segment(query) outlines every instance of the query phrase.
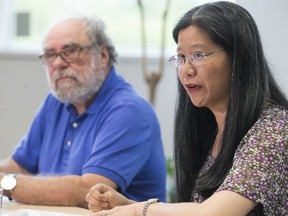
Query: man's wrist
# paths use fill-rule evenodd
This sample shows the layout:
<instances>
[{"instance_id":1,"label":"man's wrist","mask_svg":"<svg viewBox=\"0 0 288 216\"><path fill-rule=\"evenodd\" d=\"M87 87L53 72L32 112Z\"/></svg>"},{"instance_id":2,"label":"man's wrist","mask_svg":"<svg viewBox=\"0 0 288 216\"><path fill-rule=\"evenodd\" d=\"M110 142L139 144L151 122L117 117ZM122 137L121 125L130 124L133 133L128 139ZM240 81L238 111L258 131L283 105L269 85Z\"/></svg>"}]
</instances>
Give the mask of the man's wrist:
<instances>
[{"instance_id":1,"label":"man's wrist","mask_svg":"<svg viewBox=\"0 0 288 216\"><path fill-rule=\"evenodd\" d=\"M16 186L17 185L16 176L15 174L5 174L7 175L2 176L0 184L2 189L3 189L3 195L8 197L9 200L12 200L12 196L11 195L13 190Z\"/></svg>"}]
</instances>

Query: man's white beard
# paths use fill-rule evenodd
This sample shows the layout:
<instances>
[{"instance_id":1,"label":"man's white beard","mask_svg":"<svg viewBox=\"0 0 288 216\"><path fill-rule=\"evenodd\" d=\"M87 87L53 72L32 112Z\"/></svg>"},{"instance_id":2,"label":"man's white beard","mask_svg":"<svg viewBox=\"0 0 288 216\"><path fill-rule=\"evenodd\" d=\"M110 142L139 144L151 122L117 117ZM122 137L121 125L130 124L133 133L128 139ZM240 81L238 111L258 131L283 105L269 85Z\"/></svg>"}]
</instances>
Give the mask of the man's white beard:
<instances>
[{"instance_id":1,"label":"man's white beard","mask_svg":"<svg viewBox=\"0 0 288 216\"><path fill-rule=\"evenodd\" d=\"M101 87L104 81L106 76L104 71L98 66L98 62L94 59L91 64L91 65L84 73L79 73L75 71L70 69L55 71L53 75L52 80L50 79L48 74L49 85L52 90L53 94L62 102L68 102L74 104L84 103L89 100L93 98L97 93ZM69 77L65 80L61 80L58 84L57 80L62 77Z\"/></svg>"}]
</instances>

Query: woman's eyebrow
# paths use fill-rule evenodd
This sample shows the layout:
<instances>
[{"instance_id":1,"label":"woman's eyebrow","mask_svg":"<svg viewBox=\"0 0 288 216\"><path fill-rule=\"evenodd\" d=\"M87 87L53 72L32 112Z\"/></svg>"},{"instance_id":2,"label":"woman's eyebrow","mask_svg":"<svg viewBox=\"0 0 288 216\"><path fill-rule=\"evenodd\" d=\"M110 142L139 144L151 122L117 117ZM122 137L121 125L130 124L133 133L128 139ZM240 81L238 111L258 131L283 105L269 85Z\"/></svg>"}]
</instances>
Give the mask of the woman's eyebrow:
<instances>
[{"instance_id":1,"label":"woman's eyebrow","mask_svg":"<svg viewBox=\"0 0 288 216\"><path fill-rule=\"evenodd\" d=\"M199 43L195 44L194 44L189 47L189 50L191 50L191 53L193 49L194 51L198 49L206 49L206 46L201 43L202 44ZM183 48L178 46L176 50L178 52L182 50L183 50Z\"/></svg>"}]
</instances>

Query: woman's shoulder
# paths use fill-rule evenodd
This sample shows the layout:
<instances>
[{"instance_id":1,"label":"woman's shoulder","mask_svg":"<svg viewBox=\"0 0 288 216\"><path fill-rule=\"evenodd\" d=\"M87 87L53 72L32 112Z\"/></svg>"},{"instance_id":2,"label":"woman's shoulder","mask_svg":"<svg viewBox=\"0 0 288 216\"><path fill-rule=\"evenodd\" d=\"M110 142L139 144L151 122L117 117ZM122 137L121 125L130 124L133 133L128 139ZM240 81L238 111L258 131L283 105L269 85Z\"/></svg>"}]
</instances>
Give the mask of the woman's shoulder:
<instances>
[{"instance_id":1,"label":"woman's shoulder","mask_svg":"<svg viewBox=\"0 0 288 216\"><path fill-rule=\"evenodd\" d=\"M261 116L265 115L270 116L275 116L273 117L279 116L280 118L280 116L288 118L288 109L280 105L269 103L264 107L264 109L261 115Z\"/></svg>"},{"instance_id":2,"label":"woman's shoulder","mask_svg":"<svg viewBox=\"0 0 288 216\"><path fill-rule=\"evenodd\" d=\"M287 148L288 144L288 111L286 108L279 105L271 104L265 105L265 107L258 120L250 129L241 142L240 148L245 147L243 148L261 146L261 150L264 147L268 147L268 145L270 149L273 145L276 149L283 148Z\"/></svg>"},{"instance_id":3,"label":"woman's shoulder","mask_svg":"<svg viewBox=\"0 0 288 216\"><path fill-rule=\"evenodd\" d=\"M266 130L272 132L276 130L280 130L288 132L288 110L284 107L279 105L271 104L271 103L266 105L258 120L252 128L259 129L263 130L267 132Z\"/></svg>"}]
</instances>

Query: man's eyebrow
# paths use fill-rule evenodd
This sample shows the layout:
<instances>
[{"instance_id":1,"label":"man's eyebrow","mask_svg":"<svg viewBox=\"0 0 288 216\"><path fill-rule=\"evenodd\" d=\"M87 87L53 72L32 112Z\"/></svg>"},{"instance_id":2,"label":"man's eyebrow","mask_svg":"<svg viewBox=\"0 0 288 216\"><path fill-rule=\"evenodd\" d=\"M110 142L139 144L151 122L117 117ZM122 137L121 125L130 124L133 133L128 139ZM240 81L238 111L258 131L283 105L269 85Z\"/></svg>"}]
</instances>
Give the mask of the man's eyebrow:
<instances>
[{"instance_id":1,"label":"man's eyebrow","mask_svg":"<svg viewBox=\"0 0 288 216\"><path fill-rule=\"evenodd\" d=\"M61 47L61 50L72 47L77 47L80 45L78 43L72 42L71 43L65 44L65 45ZM43 50L46 52L51 52L56 51L52 48L50 48L48 47Z\"/></svg>"},{"instance_id":2,"label":"man's eyebrow","mask_svg":"<svg viewBox=\"0 0 288 216\"><path fill-rule=\"evenodd\" d=\"M76 47L81 46L77 43L73 43L75 42L67 44L66 44L63 46L62 46L61 50L67 48L72 47Z\"/></svg>"},{"instance_id":3,"label":"man's eyebrow","mask_svg":"<svg viewBox=\"0 0 288 216\"><path fill-rule=\"evenodd\" d=\"M46 52L50 52L54 50L51 48L44 48L45 49L42 51Z\"/></svg>"}]
</instances>

